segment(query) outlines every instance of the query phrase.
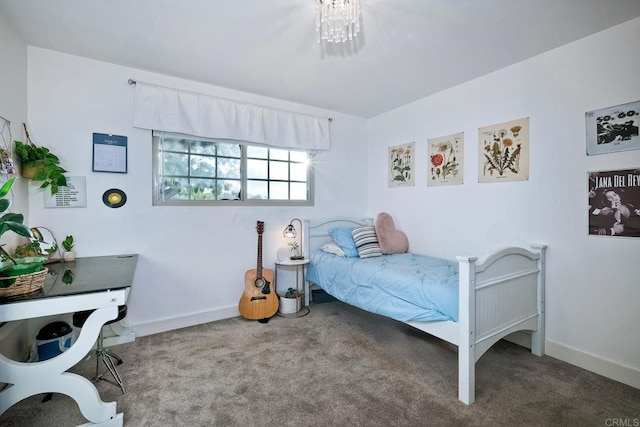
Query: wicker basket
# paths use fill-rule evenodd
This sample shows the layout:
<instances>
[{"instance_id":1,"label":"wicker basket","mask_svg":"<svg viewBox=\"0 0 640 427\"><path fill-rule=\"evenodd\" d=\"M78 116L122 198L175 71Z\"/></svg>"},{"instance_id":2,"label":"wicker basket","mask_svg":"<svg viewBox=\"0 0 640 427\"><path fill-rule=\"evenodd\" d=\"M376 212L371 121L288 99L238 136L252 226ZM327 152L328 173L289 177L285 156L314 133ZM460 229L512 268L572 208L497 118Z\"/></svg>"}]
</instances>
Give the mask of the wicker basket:
<instances>
[{"instance_id":1,"label":"wicker basket","mask_svg":"<svg viewBox=\"0 0 640 427\"><path fill-rule=\"evenodd\" d=\"M7 287L0 288L0 297L7 297L21 295L38 291L43 287L47 275L48 269L43 267L40 271L32 273L15 276L0 277L0 284L12 283Z\"/></svg>"}]
</instances>

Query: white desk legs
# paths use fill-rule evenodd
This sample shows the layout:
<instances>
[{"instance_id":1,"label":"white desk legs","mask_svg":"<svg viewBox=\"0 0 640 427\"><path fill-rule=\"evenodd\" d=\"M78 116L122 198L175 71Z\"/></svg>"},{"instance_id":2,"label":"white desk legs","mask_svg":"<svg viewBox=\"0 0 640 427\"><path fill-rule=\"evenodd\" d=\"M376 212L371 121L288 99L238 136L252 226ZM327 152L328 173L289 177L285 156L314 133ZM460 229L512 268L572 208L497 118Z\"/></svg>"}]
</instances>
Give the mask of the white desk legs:
<instances>
[{"instance_id":1,"label":"white desk legs","mask_svg":"<svg viewBox=\"0 0 640 427\"><path fill-rule=\"evenodd\" d=\"M11 360L0 354L0 382L13 384L0 392L0 414L4 413L11 406L27 397L42 393L61 393L69 396L76 401L83 416L92 423L84 425L96 425L112 427L121 427L123 423L123 414L116 414L116 402L105 403L101 400L97 390L92 382L81 376L66 371L82 360L84 356L90 352L99 335L100 330L107 321L117 317L118 309L117 304L95 310L87 319L76 342L66 351L51 359L34 363L22 363Z\"/></svg>"}]
</instances>

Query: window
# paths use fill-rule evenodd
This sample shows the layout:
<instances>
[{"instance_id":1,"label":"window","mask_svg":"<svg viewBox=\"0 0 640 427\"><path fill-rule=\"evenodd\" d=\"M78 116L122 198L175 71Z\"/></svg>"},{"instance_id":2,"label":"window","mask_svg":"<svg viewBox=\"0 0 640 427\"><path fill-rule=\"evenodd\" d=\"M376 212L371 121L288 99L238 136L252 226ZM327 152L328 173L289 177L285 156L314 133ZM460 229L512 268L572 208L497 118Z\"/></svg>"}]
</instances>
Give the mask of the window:
<instances>
[{"instance_id":1,"label":"window","mask_svg":"<svg viewBox=\"0 0 640 427\"><path fill-rule=\"evenodd\" d=\"M250 145L239 141L209 139L165 132L153 132L154 166L154 205L312 205L311 176L310 153L306 152Z\"/></svg>"}]
</instances>

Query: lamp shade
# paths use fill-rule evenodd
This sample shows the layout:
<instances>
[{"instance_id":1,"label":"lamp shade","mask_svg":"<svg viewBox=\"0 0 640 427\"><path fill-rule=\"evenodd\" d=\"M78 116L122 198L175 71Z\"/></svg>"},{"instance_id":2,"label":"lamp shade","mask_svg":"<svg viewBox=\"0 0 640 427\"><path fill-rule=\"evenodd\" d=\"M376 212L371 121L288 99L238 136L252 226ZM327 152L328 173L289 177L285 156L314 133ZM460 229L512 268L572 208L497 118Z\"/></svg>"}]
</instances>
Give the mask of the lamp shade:
<instances>
[{"instance_id":1,"label":"lamp shade","mask_svg":"<svg viewBox=\"0 0 640 427\"><path fill-rule=\"evenodd\" d=\"M295 238L297 235L297 233L293 225L291 224L289 224L285 229L283 233L283 236L289 238Z\"/></svg>"}]
</instances>

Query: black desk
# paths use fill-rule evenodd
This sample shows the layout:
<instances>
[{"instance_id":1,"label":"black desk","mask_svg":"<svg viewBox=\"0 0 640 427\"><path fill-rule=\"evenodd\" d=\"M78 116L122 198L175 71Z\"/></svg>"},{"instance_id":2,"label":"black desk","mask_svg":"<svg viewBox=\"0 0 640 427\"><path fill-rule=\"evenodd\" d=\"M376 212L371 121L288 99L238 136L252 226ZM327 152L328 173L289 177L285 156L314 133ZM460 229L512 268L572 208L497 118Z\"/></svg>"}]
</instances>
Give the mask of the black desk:
<instances>
[{"instance_id":1,"label":"black desk","mask_svg":"<svg viewBox=\"0 0 640 427\"><path fill-rule=\"evenodd\" d=\"M123 413L116 414L116 402L102 402L95 386L88 379L66 371L84 358L91 350L104 323L117 317L118 306L125 304L134 276L138 255L122 255L79 258L72 262L48 264L50 272L41 291L26 295L0 299L0 322L13 321L74 312L84 310L95 309L85 323L78 338L71 348L54 358L34 363L24 363L13 361L0 354L0 382L13 384L0 392L0 414L24 398L41 393L60 393L68 395L77 402L83 416L95 425L114 427L123 425Z\"/></svg>"}]
</instances>

